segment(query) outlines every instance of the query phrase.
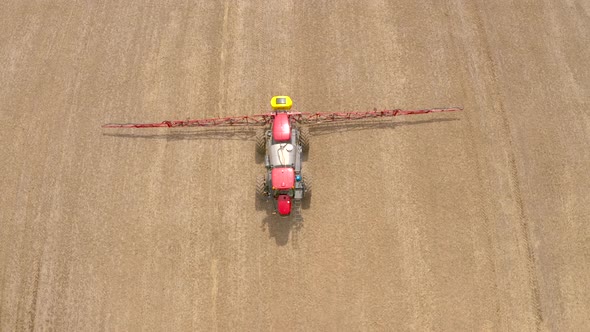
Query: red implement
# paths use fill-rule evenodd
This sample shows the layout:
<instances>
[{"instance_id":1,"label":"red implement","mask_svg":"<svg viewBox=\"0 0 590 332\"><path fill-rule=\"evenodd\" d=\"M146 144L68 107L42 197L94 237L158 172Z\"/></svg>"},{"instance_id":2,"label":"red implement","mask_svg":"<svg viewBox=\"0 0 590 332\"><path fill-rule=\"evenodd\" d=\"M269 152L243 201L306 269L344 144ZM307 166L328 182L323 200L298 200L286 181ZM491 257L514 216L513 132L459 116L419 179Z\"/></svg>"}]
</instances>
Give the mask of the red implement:
<instances>
[{"instance_id":1,"label":"red implement","mask_svg":"<svg viewBox=\"0 0 590 332\"><path fill-rule=\"evenodd\" d=\"M309 127L335 122L392 117L403 115L413 115L433 113L459 111L459 107L447 108L404 110L397 109L389 110L377 110L362 112L326 112L308 113L289 111L291 107L291 99L286 96L273 97L271 104L274 111L264 114L251 115L216 118L169 121L154 123L125 123L121 124L113 123L103 125L103 128L162 128L185 127L204 127L223 126L227 127L250 126L264 126L264 130L259 130L256 136L256 149L259 154L265 154L266 174L257 181L256 192L259 198L265 197L274 199L276 212L283 216L292 215L292 201L300 202L311 197L311 183L309 177L305 178L302 173L301 161L303 155L309 148ZM368 121L372 123L378 121Z\"/></svg>"},{"instance_id":2,"label":"red implement","mask_svg":"<svg viewBox=\"0 0 590 332\"><path fill-rule=\"evenodd\" d=\"M106 124L101 127L105 128L146 128L169 127L199 127L222 126L237 126L260 125L264 125L269 124L274 114L261 114L259 115L243 116L231 117L217 118L167 121L156 123L123 123L125 124L112 123Z\"/></svg>"},{"instance_id":3,"label":"red implement","mask_svg":"<svg viewBox=\"0 0 590 332\"><path fill-rule=\"evenodd\" d=\"M455 107L450 108L423 109L415 110L403 110L399 109L391 110L377 110L362 112L328 112L306 113L293 114L294 120L300 123L308 124L312 124L328 122L345 121L366 119L388 117L392 117L404 115L413 115L433 113L459 111L463 108Z\"/></svg>"},{"instance_id":4,"label":"red implement","mask_svg":"<svg viewBox=\"0 0 590 332\"><path fill-rule=\"evenodd\" d=\"M463 108L455 107L450 108L423 109L417 110L378 110L363 112L321 112L313 113L291 112L284 113L280 112L254 115L218 118L166 121L155 123L128 123L122 124L112 123L103 125L102 128L147 128L170 127L199 127L222 126L235 126L266 125L276 119L281 129L277 132L282 139L286 136L285 128L290 127L289 120L293 120L299 123L312 125L320 123L366 119L386 117L393 117L403 115L413 115L444 112L460 111Z\"/></svg>"}]
</instances>

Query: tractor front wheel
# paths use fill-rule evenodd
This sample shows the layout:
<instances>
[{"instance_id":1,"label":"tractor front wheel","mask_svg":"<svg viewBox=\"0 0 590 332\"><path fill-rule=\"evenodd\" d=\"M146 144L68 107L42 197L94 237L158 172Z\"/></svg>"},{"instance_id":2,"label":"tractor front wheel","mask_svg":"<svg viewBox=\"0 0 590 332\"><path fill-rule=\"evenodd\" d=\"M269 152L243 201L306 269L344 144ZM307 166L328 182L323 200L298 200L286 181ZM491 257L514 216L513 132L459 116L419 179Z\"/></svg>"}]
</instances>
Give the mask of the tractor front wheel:
<instances>
[{"instance_id":1,"label":"tractor front wheel","mask_svg":"<svg viewBox=\"0 0 590 332\"><path fill-rule=\"evenodd\" d=\"M302 150L304 153L308 152L309 148L309 138L310 136L308 127L301 127L299 131L299 143L302 148Z\"/></svg>"},{"instance_id":2,"label":"tractor front wheel","mask_svg":"<svg viewBox=\"0 0 590 332\"><path fill-rule=\"evenodd\" d=\"M263 130L262 131L258 131L256 135L256 150L258 154L264 155L266 152L266 132L267 131Z\"/></svg>"}]
</instances>

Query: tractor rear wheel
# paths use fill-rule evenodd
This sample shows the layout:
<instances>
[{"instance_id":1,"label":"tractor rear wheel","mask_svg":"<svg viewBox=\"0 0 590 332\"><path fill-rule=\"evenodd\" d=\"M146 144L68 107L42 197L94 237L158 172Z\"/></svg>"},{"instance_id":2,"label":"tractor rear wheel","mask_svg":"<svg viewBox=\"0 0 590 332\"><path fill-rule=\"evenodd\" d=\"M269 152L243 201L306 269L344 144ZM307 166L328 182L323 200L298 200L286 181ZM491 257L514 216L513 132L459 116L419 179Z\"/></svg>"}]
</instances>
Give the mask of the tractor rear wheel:
<instances>
[{"instance_id":1,"label":"tractor rear wheel","mask_svg":"<svg viewBox=\"0 0 590 332\"><path fill-rule=\"evenodd\" d=\"M302 181L304 189L304 196L311 194L312 184L312 177L309 175L311 174L307 174L303 175Z\"/></svg>"},{"instance_id":2,"label":"tractor rear wheel","mask_svg":"<svg viewBox=\"0 0 590 332\"><path fill-rule=\"evenodd\" d=\"M264 155L266 152L266 131L264 130L260 130L262 131L257 131L256 136L256 150L258 154Z\"/></svg>"},{"instance_id":3,"label":"tractor rear wheel","mask_svg":"<svg viewBox=\"0 0 590 332\"><path fill-rule=\"evenodd\" d=\"M300 127L299 134L299 143L302 148L302 150L304 153L308 152L309 148L309 138L310 136L308 127Z\"/></svg>"},{"instance_id":4,"label":"tractor rear wheel","mask_svg":"<svg viewBox=\"0 0 590 332\"><path fill-rule=\"evenodd\" d=\"M304 174L302 180L304 191L302 202L302 208L305 209L310 209L312 190L311 192L312 186L312 180L310 175L308 174Z\"/></svg>"},{"instance_id":5,"label":"tractor rear wheel","mask_svg":"<svg viewBox=\"0 0 590 332\"><path fill-rule=\"evenodd\" d=\"M262 198L267 196L268 195L266 185L266 176L262 175L258 176L256 184L256 193L257 199L262 199Z\"/></svg>"},{"instance_id":6,"label":"tractor rear wheel","mask_svg":"<svg viewBox=\"0 0 590 332\"><path fill-rule=\"evenodd\" d=\"M257 177L256 182L255 206L255 207L257 211L264 210L267 208L268 199L267 201L268 195L268 194L266 186L266 176L262 175L261 175Z\"/></svg>"}]
</instances>

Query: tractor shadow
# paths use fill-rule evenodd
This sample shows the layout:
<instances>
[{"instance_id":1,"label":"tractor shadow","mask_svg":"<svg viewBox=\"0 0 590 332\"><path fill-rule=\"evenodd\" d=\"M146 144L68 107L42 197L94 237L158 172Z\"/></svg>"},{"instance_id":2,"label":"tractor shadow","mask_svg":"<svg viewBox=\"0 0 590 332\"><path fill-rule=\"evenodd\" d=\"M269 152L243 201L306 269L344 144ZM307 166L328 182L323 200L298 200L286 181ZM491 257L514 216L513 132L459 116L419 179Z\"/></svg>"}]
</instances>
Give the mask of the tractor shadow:
<instances>
[{"instance_id":1,"label":"tractor shadow","mask_svg":"<svg viewBox=\"0 0 590 332\"><path fill-rule=\"evenodd\" d=\"M268 230L269 238L274 238L277 245L280 246L286 246L289 242L290 236L292 244L296 249L298 246L297 240L299 232L303 226L303 220L296 220L292 217L282 217L278 215L274 215L269 213L266 218L263 219L261 227L263 232Z\"/></svg>"},{"instance_id":2,"label":"tractor shadow","mask_svg":"<svg viewBox=\"0 0 590 332\"><path fill-rule=\"evenodd\" d=\"M303 226L303 219L300 215L301 211L294 211L292 216L284 217L277 214L273 214L274 207L269 198L268 202L264 202L257 206L257 208L262 208L266 211L267 215L261 222L261 231L264 232L268 231L269 238L273 238L278 246L284 246L288 244L290 239L293 247L298 248L298 235ZM295 214L299 214L299 218L297 218Z\"/></svg>"}]
</instances>

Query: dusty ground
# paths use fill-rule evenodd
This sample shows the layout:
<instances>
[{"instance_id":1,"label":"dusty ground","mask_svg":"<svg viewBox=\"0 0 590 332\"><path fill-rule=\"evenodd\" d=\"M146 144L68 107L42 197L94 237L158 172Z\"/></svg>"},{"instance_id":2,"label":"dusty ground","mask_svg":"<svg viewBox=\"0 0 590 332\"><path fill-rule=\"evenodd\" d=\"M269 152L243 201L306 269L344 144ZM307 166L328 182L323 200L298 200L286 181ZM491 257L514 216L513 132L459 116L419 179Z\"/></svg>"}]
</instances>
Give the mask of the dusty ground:
<instances>
[{"instance_id":1,"label":"dusty ground","mask_svg":"<svg viewBox=\"0 0 590 332\"><path fill-rule=\"evenodd\" d=\"M242 2L140 1L7 1L0 3L0 188L0 330L352 330L581 330L590 326L590 116L590 4L586 1L442 1L332 1L304 5L299 1ZM455 106L464 106L464 112L399 118L374 126L357 125L314 128L311 151L304 167L314 178L314 194L301 229L255 208L254 181L264 168L255 156L252 131L152 130L104 130L99 127L105 122L155 121L266 112L273 94L290 94L300 112Z\"/></svg>"}]
</instances>

